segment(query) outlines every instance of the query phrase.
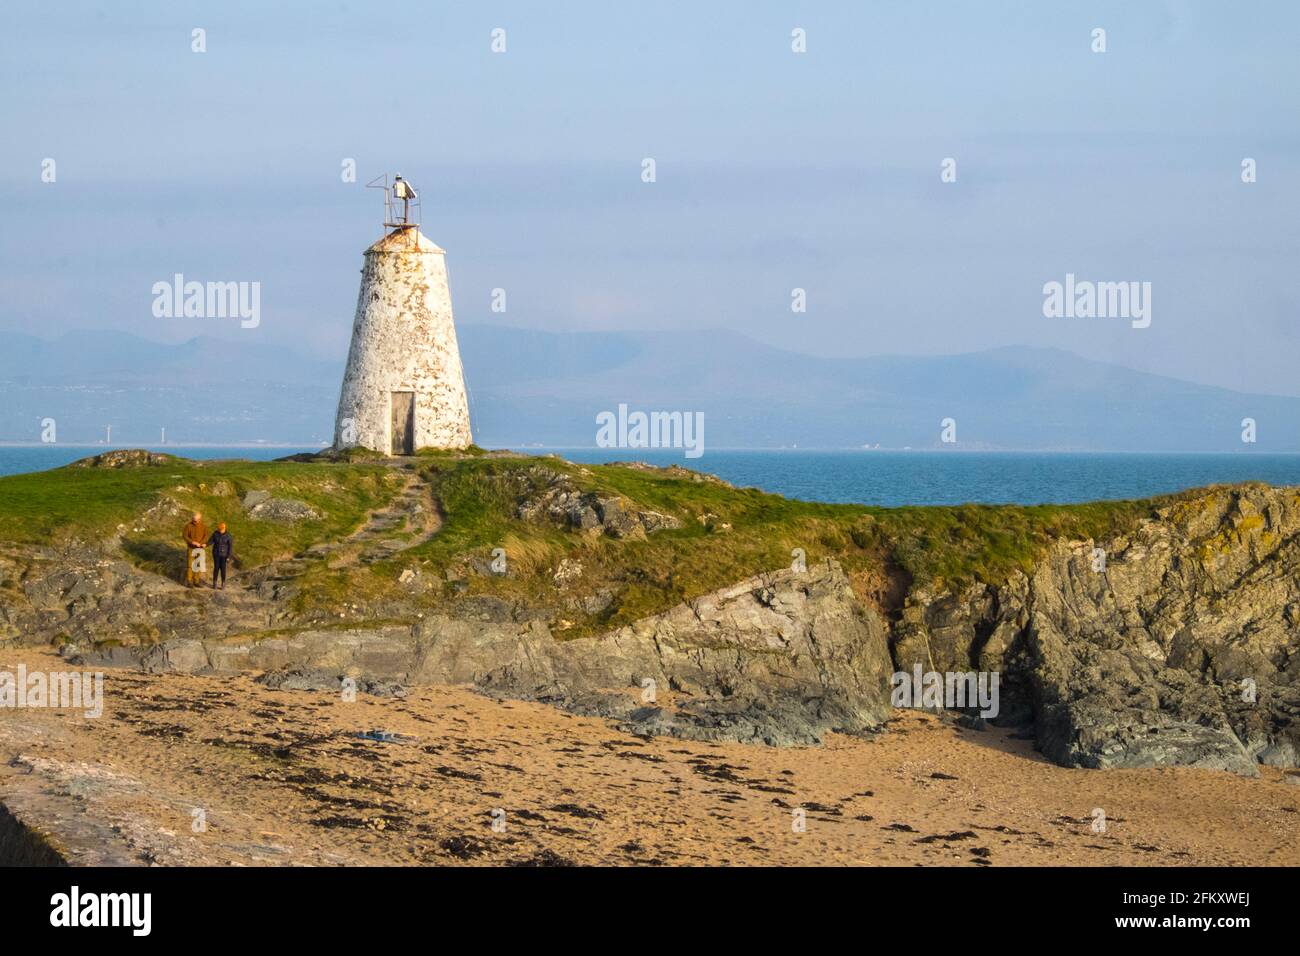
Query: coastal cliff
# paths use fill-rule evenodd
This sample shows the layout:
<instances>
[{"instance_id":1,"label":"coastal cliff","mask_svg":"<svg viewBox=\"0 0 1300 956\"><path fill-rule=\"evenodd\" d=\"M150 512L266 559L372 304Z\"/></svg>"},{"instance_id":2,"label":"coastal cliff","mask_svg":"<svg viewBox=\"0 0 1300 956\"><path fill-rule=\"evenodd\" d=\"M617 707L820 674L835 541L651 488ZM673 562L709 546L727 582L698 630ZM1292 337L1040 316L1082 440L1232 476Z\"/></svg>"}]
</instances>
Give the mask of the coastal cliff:
<instances>
[{"instance_id":1,"label":"coastal cliff","mask_svg":"<svg viewBox=\"0 0 1300 956\"><path fill-rule=\"evenodd\" d=\"M1025 572L1016 572L1005 584L973 586L957 594L912 593L896 631L895 656L901 668L918 661L935 670L966 669L1001 671L1004 715L1032 723L1041 752L1062 765L1102 768L1177 765L1207 766L1254 775L1256 762L1295 768L1300 740L1300 660L1300 495L1296 490L1250 485L1197 491L1160 504L1130 532L1105 541L1058 541Z\"/></svg>"},{"instance_id":2,"label":"coastal cliff","mask_svg":"<svg viewBox=\"0 0 1300 956\"><path fill-rule=\"evenodd\" d=\"M553 458L474 453L427 454L393 464L351 457L275 463L198 462L123 452L55 472L0 480L0 642L55 645L76 666L124 665L151 672L256 673L267 686L335 691L348 679L363 693L400 697L411 686L465 684L491 696L546 702L572 712L607 717L631 733L716 741L810 744L832 731L862 734L884 729L892 715L890 677L893 672L996 673L1001 697L993 723L1022 726L1045 756L1062 765L1098 768L1189 765L1255 775L1257 763L1295 768L1300 707L1300 489L1249 485L1210 488L1155 500L1075 506L880 509L794 502L687 471L635 465L579 466ZM228 519L236 533L237 575L225 592L187 591L176 583L178 522L192 508ZM985 720L970 706L946 712L977 731Z\"/></svg>"}]
</instances>

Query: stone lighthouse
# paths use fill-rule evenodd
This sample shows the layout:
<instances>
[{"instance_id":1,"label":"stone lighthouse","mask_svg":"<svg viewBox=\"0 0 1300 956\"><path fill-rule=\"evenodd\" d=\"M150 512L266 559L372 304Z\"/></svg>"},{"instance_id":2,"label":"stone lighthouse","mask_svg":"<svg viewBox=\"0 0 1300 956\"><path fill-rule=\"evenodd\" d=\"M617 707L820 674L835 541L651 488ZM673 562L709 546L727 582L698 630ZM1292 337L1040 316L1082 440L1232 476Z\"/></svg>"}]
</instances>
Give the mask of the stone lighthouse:
<instances>
[{"instance_id":1,"label":"stone lighthouse","mask_svg":"<svg viewBox=\"0 0 1300 956\"><path fill-rule=\"evenodd\" d=\"M387 176L369 185L385 190L385 236L366 249L347 365L343 379L335 427L335 449L359 446L392 455L412 454L421 447L463 448L472 444L465 385L453 318L444 251L420 233L418 193L399 174L390 187Z\"/></svg>"}]
</instances>

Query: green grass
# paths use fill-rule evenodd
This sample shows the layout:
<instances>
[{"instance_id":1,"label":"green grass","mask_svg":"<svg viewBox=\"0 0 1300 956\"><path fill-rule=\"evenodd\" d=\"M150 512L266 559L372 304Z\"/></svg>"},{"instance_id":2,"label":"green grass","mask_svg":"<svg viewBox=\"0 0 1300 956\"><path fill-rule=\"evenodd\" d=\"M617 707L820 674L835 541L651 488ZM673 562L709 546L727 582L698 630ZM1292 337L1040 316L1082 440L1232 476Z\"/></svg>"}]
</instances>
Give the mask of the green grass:
<instances>
[{"instance_id":1,"label":"green grass","mask_svg":"<svg viewBox=\"0 0 1300 956\"><path fill-rule=\"evenodd\" d=\"M917 507L890 509L868 509L869 519L857 533L892 554L893 559L918 581L960 586L965 583L1002 583L1016 570L1027 572L1051 541L1064 538L1103 540L1132 528L1138 519L1153 513L1150 501L1111 501L1073 505Z\"/></svg>"},{"instance_id":2,"label":"green grass","mask_svg":"<svg viewBox=\"0 0 1300 956\"><path fill-rule=\"evenodd\" d=\"M175 458L161 465L114 468L65 468L0 478L0 543L37 544L98 541L121 533L126 554L147 566L180 552L182 529L193 511L200 511L210 529L224 519L235 538L237 556L246 565L255 565L295 551L315 542L345 535L359 526L367 511L389 499L402 480L400 473L381 465L344 465L234 461L197 461ZM275 496L301 499L322 515L320 519L289 524L257 520L246 517L241 498L249 490L265 490Z\"/></svg>"},{"instance_id":3,"label":"green grass","mask_svg":"<svg viewBox=\"0 0 1300 956\"><path fill-rule=\"evenodd\" d=\"M575 597L613 589L616 601L599 615L567 614L575 634L622 625L757 573L790 567L793 549L802 549L809 563L832 557L865 582L901 574L904 588L912 581L956 588L971 582L1000 583L1017 569L1028 570L1047 545L1057 537L1102 539L1129 528L1152 508L1145 502L1112 502L1071 506L879 508L814 503L631 467L578 465L551 459L431 459L426 469L448 517L440 535L412 553L441 569L468 554L486 562L495 547L506 549L512 573L505 579L479 575L469 577L469 592L544 603L557 599L550 575L564 557L580 560L587 572L569 593ZM514 517L521 496L537 492L538 482L528 474L539 467L570 476L583 490L624 496L641 508L673 515L683 522L681 529L657 531L646 540L619 540L562 529L543 521L526 522Z\"/></svg>"},{"instance_id":4,"label":"green grass","mask_svg":"<svg viewBox=\"0 0 1300 956\"><path fill-rule=\"evenodd\" d=\"M384 562L331 569L322 561L308 571L293 610L316 621L348 602L374 608L385 598L399 597L425 611L452 605L465 596L489 595L527 605L555 608L562 634L576 636L626 624L757 573L790 567L793 549L802 549L809 564L831 557L843 564L861 595L878 603L897 602L913 583L956 588L972 582L1000 583L1017 570L1028 570L1050 542L1058 538L1105 540L1152 512L1153 502L1111 502L1064 506L985 506L884 508L804 502L690 477L689 473L607 465L579 465L548 457L500 456L473 449L468 453L421 452L415 465L431 484L444 514L443 528L431 539ZM178 459L165 465L102 469L67 468L0 479L0 546L123 535L123 551L142 568L170 574L188 511L201 510L209 524L228 519L242 565L247 568L348 534L398 491L409 473L359 456L357 461L194 462ZM583 492L622 496L637 508L673 515L682 525L636 540L581 533L544 519L518 519L519 501L542 493L549 473L563 474ZM250 520L239 501L252 488L306 501L324 517L288 525ZM439 584L413 599L397 583L404 568L414 568ZM552 574L565 557L582 563L584 574L561 593ZM495 548L505 548L510 566L505 578L483 572ZM610 596L606 608L589 612L572 605L599 595Z\"/></svg>"}]
</instances>

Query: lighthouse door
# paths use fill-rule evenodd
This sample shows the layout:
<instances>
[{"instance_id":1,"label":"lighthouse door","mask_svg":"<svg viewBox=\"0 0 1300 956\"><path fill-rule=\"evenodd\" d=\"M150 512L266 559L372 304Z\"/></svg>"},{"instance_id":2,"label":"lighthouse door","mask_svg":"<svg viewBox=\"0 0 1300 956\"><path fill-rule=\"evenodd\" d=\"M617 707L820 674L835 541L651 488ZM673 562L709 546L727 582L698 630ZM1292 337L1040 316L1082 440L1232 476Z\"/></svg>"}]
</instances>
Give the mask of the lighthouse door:
<instances>
[{"instance_id":1,"label":"lighthouse door","mask_svg":"<svg viewBox=\"0 0 1300 956\"><path fill-rule=\"evenodd\" d=\"M391 395L391 455L414 455L415 428L414 423L414 392L406 391L393 391Z\"/></svg>"}]
</instances>

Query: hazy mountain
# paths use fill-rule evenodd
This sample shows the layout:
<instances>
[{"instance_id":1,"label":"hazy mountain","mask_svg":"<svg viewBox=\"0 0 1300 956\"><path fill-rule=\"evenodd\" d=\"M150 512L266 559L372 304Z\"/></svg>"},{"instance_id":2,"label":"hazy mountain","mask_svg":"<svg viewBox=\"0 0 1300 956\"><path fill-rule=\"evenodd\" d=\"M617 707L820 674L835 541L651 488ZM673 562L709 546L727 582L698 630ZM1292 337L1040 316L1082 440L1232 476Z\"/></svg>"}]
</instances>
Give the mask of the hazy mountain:
<instances>
[{"instance_id":1,"label":"hazy mountain","mask_svg":"<svg viewBox=\"0 0 1300 956\"><path fill-rule=\"evenodd\" d=\"M955 418L960 447L1097 450L1240 451L1242 418L1256 419L1259 451L1300 451L1300 399L1246 394L1165 378L1088 360L1060 350L1013 347L956 356L823 359L782 351L719 329L687 333L542 333L469 325L460 332L476 427L486 442L593 445L596 413L624 402L634 409L704 411L706 447L850 447L879 443L885 447L939 447L941 420Z\"/></svg>"},{"instance_id":2,"label":"hazy mountain","mask_svg":"<svg viewBox=\"0 0 1300 956\"><path fill-rule=\"evenodd\" d=\"M954 356L822 359L779 350L719 329L682 333L550 333L468 324L459 329L477 441L487 446L539 444L589 446L595 443L597 413L625 403L632 409L705 413L705 447L858 447L938 447L942 419L955 418L960 448L1191 451L1239 451L1242 418L1257 420L1257 451L1300 451L1300 399L1239 393L1128 370L1057 350L1014 347ZM0 440L37 440L42 417L56 418L61 441L97 440L112 423L115 441L153 442L164 425L170 441L226 442L259 440L312 444L330 436L344 357L332 363L312 360L287 350L202 338L169 346L114 332L83 332L50 341L15 333L0 333Z\"/></svg>"},{"instance_id":3,"label":"hazy mountain","mask_svg":"<svg viewBox=\"0 0 1300 956\"><path fill-rule=\"evenodd\" d=\"M284 349L199 337L177 345L161 344L119 332L81 331L50 341L12 332L0 332L0 441L39 441L42 418L54 418L59 442L82 442L103 439L106 425L112 425L114 443L156 443L164 426L169 442L285 441L306 444L332 437L333 410L337 402L343 362L318 362Z\"/></svg>"}]
</instances>

